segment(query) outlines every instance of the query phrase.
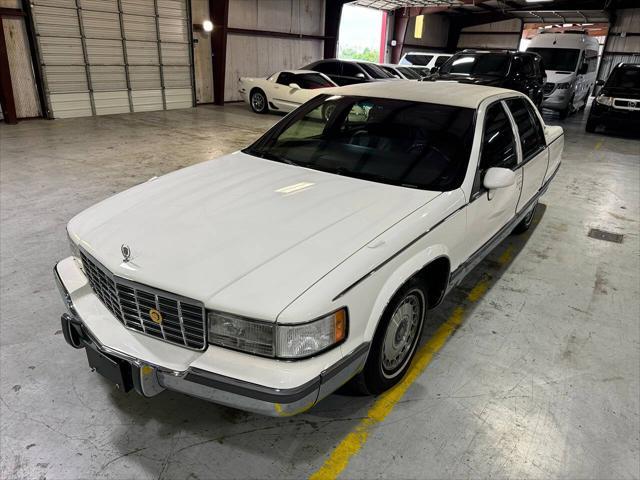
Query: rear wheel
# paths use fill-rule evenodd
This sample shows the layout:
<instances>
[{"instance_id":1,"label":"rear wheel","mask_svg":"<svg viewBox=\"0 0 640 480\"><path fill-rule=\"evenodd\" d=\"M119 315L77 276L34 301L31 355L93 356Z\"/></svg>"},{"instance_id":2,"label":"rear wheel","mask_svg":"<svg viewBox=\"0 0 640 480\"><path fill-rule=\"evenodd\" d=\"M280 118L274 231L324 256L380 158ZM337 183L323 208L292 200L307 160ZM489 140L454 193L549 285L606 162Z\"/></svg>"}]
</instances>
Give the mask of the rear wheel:
<instances>
[{"instance_id":1,"label":"rear wheel","mask_svg":"<svg viewBox=\"0 0 640 480\"><path fill-rule=\"evenodd\" d=\"M383 314L374 337L368 359L362 372L354 380L356 389L361 393L368 394L379 394L391 388L401 380L408 370L416 350L425 320L427 292L425 286L416 279L412 279L395 295Z\"/></svg>"},{"instance_id":2,"label":"rear wheel","mask_svg":"<svg viewBox=\"0 0 640 480\"><path fill-rule=\"evenodd\" d=\"M256 89L251 92L250 99L250 103L252 110L256 113L263 114L268 112L269 110L267 99L265 94L261 89Z\"/></svg>"}]
</instances>

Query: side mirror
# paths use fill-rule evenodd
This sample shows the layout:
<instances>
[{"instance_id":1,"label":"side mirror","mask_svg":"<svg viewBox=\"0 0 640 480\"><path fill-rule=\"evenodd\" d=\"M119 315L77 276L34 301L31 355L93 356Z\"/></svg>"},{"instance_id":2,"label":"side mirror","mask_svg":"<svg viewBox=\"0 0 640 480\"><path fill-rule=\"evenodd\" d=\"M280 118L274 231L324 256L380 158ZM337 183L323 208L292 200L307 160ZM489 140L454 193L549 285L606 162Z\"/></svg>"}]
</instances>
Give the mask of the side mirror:
<instances>
[{"instance_id":1,"label":"side mirror","mask_svg":"<svg viewBox=\"0 0 640 480\"><path fill-rule=\"evenodd\" d=\"M578 74L584 75L585 74L588 72L588 64L584 63L584 65L583 63L578 71Z\"/></svg>"},{"instance_id":2,"label":"side mirror","mask_svg":"<svg viewBox=\"0 0 640 480\"><path fill-rule=\"evenodd\" d=\"M597 79L599 80L596 80L595 85L598 86L604 86L605 82L605 81L601 79Z\"/></svg>"},{"instance_id":3,"label":"side mirror","mask_svg":"<svg viewBox=\"0 0 640 480\"><path fill-rule=\"evenodd\" d=\"M366 79L365 75L363 75L365 74L360 72L355 74L355 77L361 79Z\"/></svg>"},{"instance_id":4,"label":"side mirror","mask_svg":"<svg viewBox=\"0 0 640 480\"><path fill-rule=\"evenodd\" d=\"M301 89L301 87L296 83L290 83L289 86L290 88L295 89Z\"/></svg>"},{"instance_id":5,"label":"side mirror","mask_svg":"<svg viewBox=\"0 0 640 480\"><path fill-rule=\"evenodd\" d=\"M514 185L516 180L516 174L511 170L506 168L496 167L491 167L486 172L483 181L483 186L489 190L493 190L501 188L505 188Z\"/></svg>"}]
</instances>

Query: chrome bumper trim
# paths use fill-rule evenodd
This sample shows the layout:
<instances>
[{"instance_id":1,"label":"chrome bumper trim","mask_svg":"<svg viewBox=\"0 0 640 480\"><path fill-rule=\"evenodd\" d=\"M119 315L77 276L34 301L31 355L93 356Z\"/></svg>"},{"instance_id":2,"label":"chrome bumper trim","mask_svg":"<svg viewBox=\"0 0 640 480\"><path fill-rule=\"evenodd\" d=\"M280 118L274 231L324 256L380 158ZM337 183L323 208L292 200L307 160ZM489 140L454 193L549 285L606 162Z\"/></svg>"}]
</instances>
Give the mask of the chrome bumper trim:
<instances>
[{"instance_id":1,"label":"chrome bumper trim","mask_svg":"<svg viewBox=\"0 0 640 480\"><path fill-rule=\"evenodd\" d=\"M352 352L308 382L295 388L285 389L272 388L240 380L192 367L184 371L175 371L143 360L113 349L103 344L90 330L76 311L71 298L61 279L56 266L53 271L55 279L68 312L64 314L61 319L67 342L75 348L94 348L105 354L127 361L135 367L132 371L141 378L134 378L134 387L142 396L153 396L166 388L227 406L270 416L291 416L309 409L320 400L333 392L362 370L366 361L370 344L365 342Z\"/></svg>"}]
</instances>

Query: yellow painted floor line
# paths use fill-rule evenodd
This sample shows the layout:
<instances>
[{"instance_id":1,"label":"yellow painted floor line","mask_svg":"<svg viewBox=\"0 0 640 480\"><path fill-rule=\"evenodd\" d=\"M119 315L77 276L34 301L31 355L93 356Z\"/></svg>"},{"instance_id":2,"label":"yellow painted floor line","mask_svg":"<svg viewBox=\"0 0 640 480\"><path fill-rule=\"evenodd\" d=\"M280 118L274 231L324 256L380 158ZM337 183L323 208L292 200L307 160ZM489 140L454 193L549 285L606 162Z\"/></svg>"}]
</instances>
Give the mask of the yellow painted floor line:
<instances>
[{"instance_id":1,"label":"yellow painted floor line","mask_svg":"<svg viewBox=\"0 0 640 480\"><path fill-rule=\"evenodd\" d=\"M460 325L464 318L465 308L459 305L430 339L418 350L410 368L404 378L395 386L380 396L369 409L365 418L360 421L353 431L348 434L332 452L321 468L310 476L310 480L332 480L337 478L349 464L350 459L358 453L366 442L371 428L377 424L383 421L417 378L421 375L438 351L445 345L447 340ZM467 296L468 302L476 302L481 299L488 289L490 281L486 278L477 282ZM513 249L510 245L499 258L498 263L505 266L512 258Z\"/></svg>"},{"instance_id":2,"label":"yellow painted floor line","mask_svg":"<svg viewBox=\"0 0 640 480\"><path fill-rule=\"evenodd\" d=\"M601 140L597 142L594 148L596 150L600 150L600 149L602 146L604 142L605 141Z\"/></svg>"}]
</instances>

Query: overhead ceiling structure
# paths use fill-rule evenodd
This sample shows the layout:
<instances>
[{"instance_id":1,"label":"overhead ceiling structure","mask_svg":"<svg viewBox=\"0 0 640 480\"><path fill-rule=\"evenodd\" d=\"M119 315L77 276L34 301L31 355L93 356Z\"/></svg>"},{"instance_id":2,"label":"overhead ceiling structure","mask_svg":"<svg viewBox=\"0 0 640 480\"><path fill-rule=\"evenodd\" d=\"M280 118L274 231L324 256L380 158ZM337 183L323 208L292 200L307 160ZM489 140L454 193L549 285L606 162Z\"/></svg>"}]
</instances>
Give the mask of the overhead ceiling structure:
<instances>
[{"instance_id":1,"label":"overhead ceiling structure","mask_svg":"<svg viewBox=\"0 0 640 480\"><path fill-rule=\"evenodd\" d=\"M459 15L494 12L520 18L526 23L601 23L610 21L608 13L612 8L633 7L633 0L472 0L356 0L351 4L384 10L395 10L401 8L413 8L418 7L429 10L422 13L443 13L451 15Z\"/></svg>"}]
</instances>

